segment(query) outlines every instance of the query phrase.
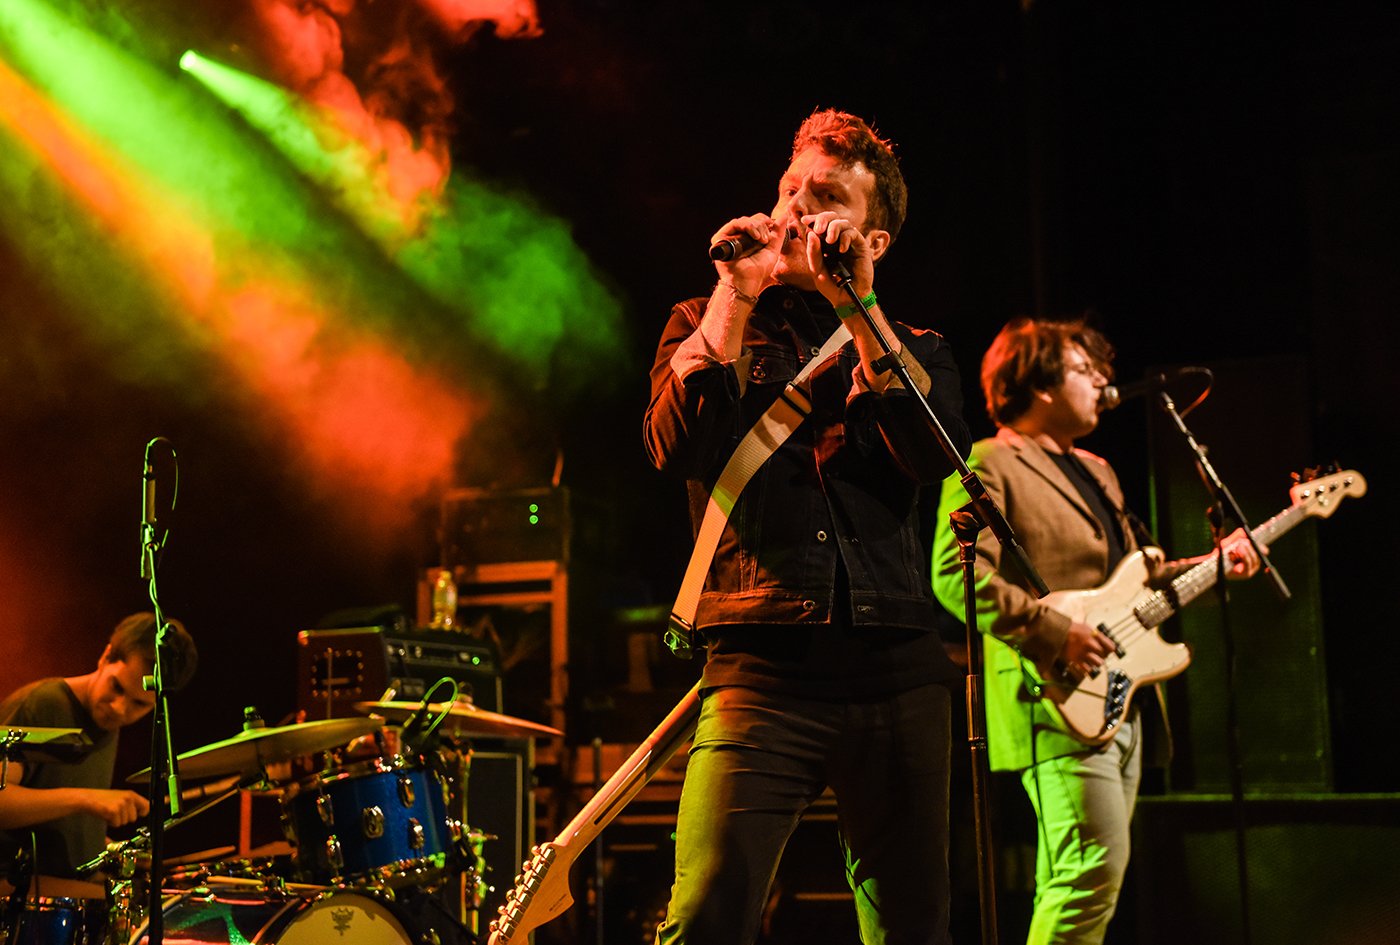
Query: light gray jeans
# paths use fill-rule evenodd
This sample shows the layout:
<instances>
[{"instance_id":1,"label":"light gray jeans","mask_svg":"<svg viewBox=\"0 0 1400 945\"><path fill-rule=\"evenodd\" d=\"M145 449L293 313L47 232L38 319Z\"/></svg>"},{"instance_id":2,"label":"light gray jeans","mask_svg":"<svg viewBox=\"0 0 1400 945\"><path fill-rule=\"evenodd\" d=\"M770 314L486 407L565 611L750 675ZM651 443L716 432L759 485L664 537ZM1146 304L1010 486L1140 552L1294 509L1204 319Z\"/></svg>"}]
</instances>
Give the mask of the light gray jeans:
<instances>
[{"instance_id":1,"label":"light gray jeans","mask_svg":"<svg viewBox=\"0 0 1400 945\"><path fill-rule=\"evenodd\" d=\"M1102 749L1082 752L1043 761L1021 772L1023 785L1036 811L1038 826L1035 905L1027 941L1029 945L1064 943L1095 945L1102 942L1117 902L1130 852L1130 824L1141 778L1140 726L1135 715L1120 728L1114 740Z\"/></svg>"}]
</instances>

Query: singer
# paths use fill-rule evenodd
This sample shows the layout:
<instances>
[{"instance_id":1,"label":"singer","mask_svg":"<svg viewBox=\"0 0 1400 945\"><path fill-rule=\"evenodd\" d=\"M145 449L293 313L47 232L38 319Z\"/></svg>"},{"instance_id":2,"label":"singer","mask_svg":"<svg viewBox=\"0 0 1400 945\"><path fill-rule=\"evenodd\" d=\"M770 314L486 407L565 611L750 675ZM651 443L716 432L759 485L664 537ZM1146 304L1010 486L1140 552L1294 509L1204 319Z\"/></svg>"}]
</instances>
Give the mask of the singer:
<instances>
[{"instance_id":1,"label":"singer","mask_svg":"<svg viewBox=\"0 0 1400 945\"><path fill-rule=\"evenodd\" d=\"M1001 570L1000 545L985 532L977 543L977 614L984 642L988 747L991 769L1018 771L1039 822L1035 905L1027 943L1101 943L1116 904L1128 858L1131 820L1144 756L1144 733L1154 750L1152 762L1166 763L1166 725L1152 690L1145 690L1110 743L1094 751L1070 736L1059 718L1026 690L1020 659L1060 663L1064 675L1076 681L1100 667L1115 645L1103 632L1042 605L1017 573ZM988 413L999 429L995 437L974 444L971 462L1051 591L1099 587L1123 558L1141 546L1157 546L1138 518L1127 510L1117 476L1105 460L1074 446L1074 441L1093 431L1105 406L1101 394L1112 377L1113 348L1101 333L1082 322L1019 321L1004 326L982 359L981 380ZM960 482L955 477L944 483L934 545L933 584L940 602L960 619L965 614L959 550L947 517L967 501ZM1222 541L1232 578L1253 576L1261 564L1242 529ZM1169 580L1205 556L1168 563L1154 557L1157 580Z\"/></svg>"},{"instance_id":2,"label":"singer","mask_svg":"<svg viewBox=\"0 0 1400 945\"><path fill-rule=\"evenodd\" d=\"M148 813L148 800L129 790L111 789L118 731L151 712L155 696L142 688L142 678L153 670L157 624L153 613L143 612L126 617L116 627L93 672L73 677L44 679L20 688L0 703L0 726L79 728L92 740L93 748L82 758L10 764L6 788L0 792L0 862L7 864L33 847L38 861L29 868L48 877L77 878L73 867L88 861L104 851L106 828L127 825ZM167 689L177 690L192 676L198 661L193 641L179 622L171 620Z\"/></svg>"},{"instance_id":3,"label":"singer","mask_svg":"<svg viewBox=\"0 0 1400 945\"><path fill-rule=\"evenodd\" d=\"M772 212L737 217L718 229L710 244L744 234L754 242L750 253L714 263L719 281L710 295L675 305L657 349L643 434L650 459L660 470L686 480L693 521L698 525L718 477L740 440L844 321L853 338L810 375L811 411L743 488L726 524L696 612L696 644L706 646L701 713L683 787L677 830L676 879L657 943L748 945L754 942L782 849L806 809L830 786L838 797L840 833L863 942L944 943L948 921L947 829L950 685L960 677L932 630L935 611L919 537L920 489L951 471L912 393L874 363L883 354L867 325L832 279L822 256L824 244L844 254L857 291L904 359L960 451L968 448L957 369L943 337L887 320L875 292L875 263L886 255L904 220L907 190L893 148L857 116L829 110L812 114L798 130Z\"/></svg>"}]
</instances>

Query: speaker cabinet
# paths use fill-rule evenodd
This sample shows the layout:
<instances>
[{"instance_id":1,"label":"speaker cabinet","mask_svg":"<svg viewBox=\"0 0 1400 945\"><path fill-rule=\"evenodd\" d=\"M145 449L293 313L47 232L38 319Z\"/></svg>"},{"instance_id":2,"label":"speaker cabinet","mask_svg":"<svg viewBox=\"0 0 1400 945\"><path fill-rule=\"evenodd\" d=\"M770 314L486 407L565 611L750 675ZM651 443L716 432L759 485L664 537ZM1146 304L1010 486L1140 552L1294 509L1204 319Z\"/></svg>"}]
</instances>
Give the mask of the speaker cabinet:
<instances>
[{"instance_id":1,"label":"speaker cabinet","mask_svg":"<svg viewBox=\"0 0 1400 945\"><path fill-rule=\"evenodd\" d=\"M532 744L529 740L500 739L478 742L472 751L467 786L467 820L469 828L483 836L481 863L483 867L484 893L478 913L479 923L478 934L483 934L513 886L514 879L528 855L535 833L534 800L531 780L533 767Z\"/></svg>"}]
</instances>

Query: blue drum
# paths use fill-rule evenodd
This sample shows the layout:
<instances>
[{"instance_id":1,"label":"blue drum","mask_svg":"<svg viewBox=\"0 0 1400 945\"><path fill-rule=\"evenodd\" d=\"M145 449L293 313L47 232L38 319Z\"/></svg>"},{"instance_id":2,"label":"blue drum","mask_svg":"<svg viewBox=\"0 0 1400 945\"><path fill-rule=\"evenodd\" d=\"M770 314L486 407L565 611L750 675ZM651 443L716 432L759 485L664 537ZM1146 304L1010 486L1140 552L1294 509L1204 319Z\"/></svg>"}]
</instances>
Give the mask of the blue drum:
<instances>
[{"instance_id":1,"label":"blue drum","mask_svg":"<svg viewBox=\"0 0 1400 945\"><path fill-rule=\"evenodd\" d=\"M5 945L102 945L106 942L107 922L107 906L105 900L42 896L27 897L21 902L11 901L6 914Z\"/></svg>"},{"instance_id":2,"label":"blue drum","mask_svg":"<svg viewBox=\"0 0 1400 945\"><path fill-rule=\"evenodd\" d=\"M427 883L443 875L461 828L449 819L445 788L435 773L380 759L368 762L323 772L299 782L284 800L284 818L297 848L296 861L300 876L310 882L328 884L354 883L392 886Z\"/></svg>"}]
</instances>

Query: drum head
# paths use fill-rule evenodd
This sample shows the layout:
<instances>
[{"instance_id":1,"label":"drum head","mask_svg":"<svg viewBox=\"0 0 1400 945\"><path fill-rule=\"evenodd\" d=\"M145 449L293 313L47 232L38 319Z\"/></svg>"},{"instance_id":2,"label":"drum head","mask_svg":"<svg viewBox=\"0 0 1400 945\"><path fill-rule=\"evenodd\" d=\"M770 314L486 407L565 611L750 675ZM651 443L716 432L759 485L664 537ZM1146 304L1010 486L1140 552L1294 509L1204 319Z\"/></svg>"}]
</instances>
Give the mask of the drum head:
<instances>
[{"instance_id":1,"label":"drum head","mask_svg":"<svg viewBox=\"0 0 1400 945\"><path fill-rule=\"evenodd\" d=\"M295 916L276 940L279 945L323 945L337 941L353 942L357 945L412 945L413 941L400 922L385 904L370 896L348 891L338 892L312 902Z\"/></svg>"}]
</instances>

